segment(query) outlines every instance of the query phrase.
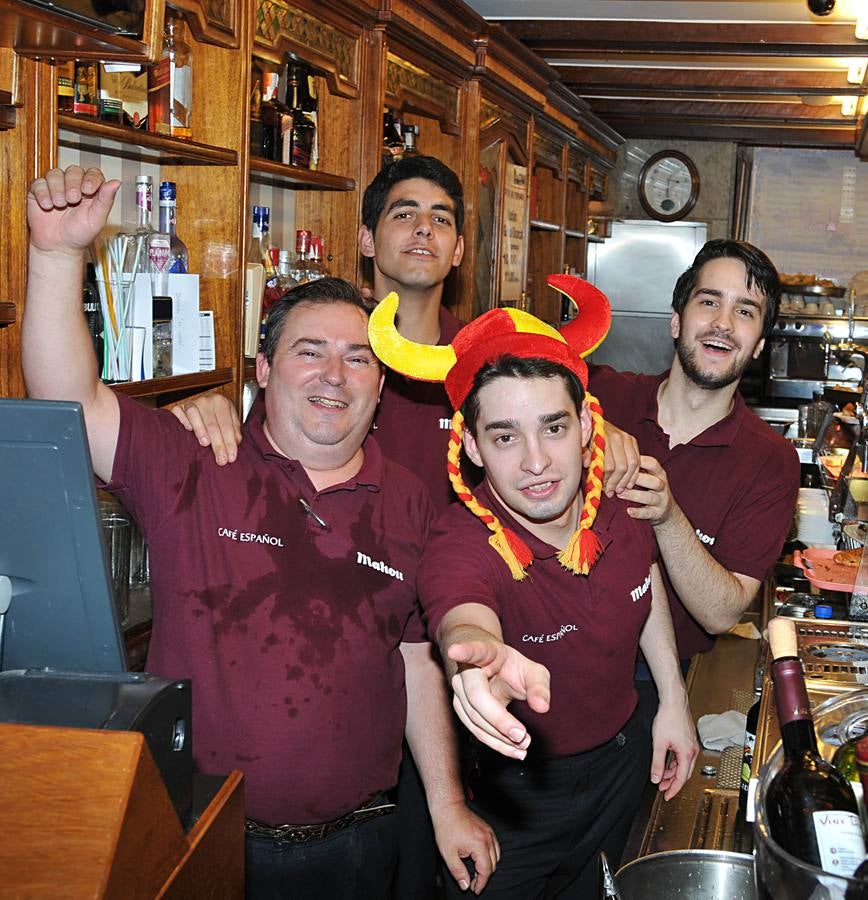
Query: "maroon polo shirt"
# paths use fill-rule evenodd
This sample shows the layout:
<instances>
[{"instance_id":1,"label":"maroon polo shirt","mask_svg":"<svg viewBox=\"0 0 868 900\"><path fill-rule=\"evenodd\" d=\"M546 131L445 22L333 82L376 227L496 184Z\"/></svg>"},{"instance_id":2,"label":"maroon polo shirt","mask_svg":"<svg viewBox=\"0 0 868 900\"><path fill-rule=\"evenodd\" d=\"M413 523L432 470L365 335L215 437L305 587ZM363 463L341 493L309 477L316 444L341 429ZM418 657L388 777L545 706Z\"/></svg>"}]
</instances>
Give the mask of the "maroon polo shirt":
<instances>
[{"instance_id":1,"label":"maroon polo shirt","mask_svg":"<svg viewBox=\"0 0 868 900\"><path fill-rule=\"evenodd\" d=\"M388 369L384 387L374 424L375 434L384 454L405 466L420 478L428 489L438 513L456 499L448 479L446 466L448 442L453 410L442 384L413 380ZM448 345L464 325L442 305L440 311L440 338L437 345Z\"/></svg>"},{"instance_id":2,"label":"maroon polo shirt","mask_svg":"<svg viewBox=\"0 0 868 900\"><path fill-rule=\"evenodd\" d=\"M523 702L513 702L509 709L524 723L533 739L530 751L541 756L561 757L592 749L611 739L629 719L637 703L633 675L638 642L651 605L650 568L656 557L656 545L649 525L628 517L624 501L603 497L593 530L601 539L603 553L587 577L565 571L556 557L557 549L535 537L515 521L493 497L485 483L475 491L478 500L518 534L535 556L526 579L515 582L504 562L488 543L489 530L462 505L454 504L438 517L425 550L419 574L420 596L432 637L446 612L465 603L480 603L492 609L500 619L505 643L548 668L551 674L551 706L547 714L536 714Z\"/></svg>"},{"instance_id":3,"label":"maroon polo shirt","mask_svg":"<svg viewBox=\"0 0 868 900\"><path fill-rule=\"evenodd\" d=\"M203 448L165 411L153 411L120 395L121 422L111 489L137 519L149 544L154 619L147 669L169 679L192 678L194 759L198 770L209 773L245 772L247 816L270 823L328 822L396 783L406 711L404 666L399 644L425 640L415 589L418 563L433 512L428 492L414 475L383 457L374 439L366 440L364 465L355 478L317 493L301 465L274 452L264 433L262 415L249 417L236 464L217 468L210 448ZM323 527L300 507L302 497L328 526Z\"/></svg>"},{"instance_id":4,"label":"maroon polo shirt","mask_svg":"<svg viewBox=\"0 0 868 900\"><path fill-rule=\"evenodd\" d=\"M736 392L732 412L687 443L669 449L669 437L658 424L657 393L668 372L655 376L620 373L607 366L591 366L590 371L590 391L600 399L607 420L636 437L642 454L656 458L666 471L672 492L708 552L729 571L762 580L777 560L793 519L800 480L800 464L793 446L748 409L741 395ZM714 640L686 610L677 595L660 560L672 612L681 660L712 648Z\"/></svg>"}]
</instances>

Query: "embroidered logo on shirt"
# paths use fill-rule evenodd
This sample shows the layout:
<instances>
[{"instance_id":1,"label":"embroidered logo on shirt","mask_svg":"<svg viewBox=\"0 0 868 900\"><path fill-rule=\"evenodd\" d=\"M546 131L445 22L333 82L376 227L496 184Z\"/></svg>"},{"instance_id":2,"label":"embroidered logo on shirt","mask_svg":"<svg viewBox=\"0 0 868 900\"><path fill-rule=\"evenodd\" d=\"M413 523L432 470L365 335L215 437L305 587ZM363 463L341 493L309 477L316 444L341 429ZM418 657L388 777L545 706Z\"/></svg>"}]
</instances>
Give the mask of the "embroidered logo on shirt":
<instances>
[{"instance_id":1,"label":"embroidered logo on shirt","mask_svg":"<svg viewBox=\"0 0 868 900\"><path fill-rule=\"evenodd\" d=\"M556 641L561 640L567 633L579 630L576 624L567 624L561 626L557 632L546 634L536 634L538 635L525 634L521 637L523 642L540 643Z\"/></svg>"},{"instance_id":2,"label":"embroidered logo on shirt","mask_svg":"<svg viewBox=\"0 0 868 900\"><path fill-rule=\"evenodd\" d=\"M391 567L385 562L372 560L370 556L357 550L357 564L364 565L390 576L400 581L404 581L404 573Z\"/></svg>"},{"instance_id":3,"label":"embroidered logo on shirt","mask_svg":"<svg viewBox=\"0 0 868 900\"><path fill-rule=\"evenodd\" d=\"M267 544L271 546L284 547L282 538L265 533L263 534L239 531L236 529L221 527L218 530L218 536L239 542L251 542L261 544Z\"/></svg>"},{"instance_id":4,"label":"embroidered logo on shirt","mask_svg":"<svg viewBox=\"0 0 868 900\"><path fill-rule=\"evenodd\" d=\"M704 534L701 530L697 528L695 532L700 541L704 544L711 546L716 542L716 537Z\"/></svg>"},{"instance_id":5,"label":"embroidered logo on shirt","mask_svg":"<svg viewBox=\"0 0 868 900\"><path fill-rule=\"evenodd\" d=\"M630 595L633 602L635 603L642 599L649 590L651 585L651 576L650 572L642 584L631 590Z\"/></svg>"}]
</instances>

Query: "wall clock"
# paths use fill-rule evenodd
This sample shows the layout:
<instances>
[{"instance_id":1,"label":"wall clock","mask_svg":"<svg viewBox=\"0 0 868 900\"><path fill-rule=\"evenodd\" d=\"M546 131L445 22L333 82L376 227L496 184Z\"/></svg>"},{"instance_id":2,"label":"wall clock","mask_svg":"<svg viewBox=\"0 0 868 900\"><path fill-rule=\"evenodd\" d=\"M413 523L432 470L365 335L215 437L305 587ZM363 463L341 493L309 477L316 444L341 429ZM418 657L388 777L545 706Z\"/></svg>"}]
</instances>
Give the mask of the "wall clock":
<instances>
[{"instance_id":1,"label":"wall clock","mask_svg":"<svg viewBox=\"0 0 868 900\"><path fill-rule=\"evenodd\" d=\"M692 160L683 153L673 150L663 150L648 158L641 171L638 186L639 197L642 207L648 215L660 221L669 222L684 218L693 208L699 195L700 181L698 170Z\"/></svg>"}]
</instances>

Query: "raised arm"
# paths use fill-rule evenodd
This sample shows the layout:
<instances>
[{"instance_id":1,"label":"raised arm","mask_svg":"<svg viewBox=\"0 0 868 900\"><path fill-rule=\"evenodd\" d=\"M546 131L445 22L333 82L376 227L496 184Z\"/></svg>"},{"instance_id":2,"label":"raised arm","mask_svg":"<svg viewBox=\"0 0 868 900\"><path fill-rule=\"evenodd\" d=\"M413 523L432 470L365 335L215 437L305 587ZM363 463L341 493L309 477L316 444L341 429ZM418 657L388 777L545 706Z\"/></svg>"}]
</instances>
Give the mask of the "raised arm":
<instances>
[{"instance_id":1,"label":"raised arm","mask_svg":"<svg viewBox=\"0 0 868 900\"><path fill-rule=\"evenodd\" d=\"M650 456L641 456L641 470L634 489L620 492L619 497L638 505L628 510L632 517L646 520L652 525L667 573L683 605L707 632L714 634L726 632L738 622L756 594L761 582L754 577L729 571L708 552L671 492L666 473L658 461Z\"/></svg>"},{"instance_id":2,"label":"raised arm","mask_svg":"<svg viewBox=\"0 0 868 900\"><path fill-rule=\"evenodd\" d=\"M119 414L115 395L99 380L91 341L82 311L82 287L86 251L105 225L121 182L104 180L101 170L72 166L65 170L53 169L31 183L27 199L27 216L30 232L27 295L22 325L22 359L24 375L29 396L40 399L73 400L83 404L94 470L102 480L110 480L118 432Z\"/></svg>"},{"instance_id":3,"label":"raised arm","mask_svg":"<svg viewBox=\"0 0 868 900\"><path fill-rule=\"evenodd\" d=\"M499 845L492 829L467 807L462 789L457 749L457 740L450 712L443 670L430 643L405 643L400 646L405 663L408 702L406 736L422 780L439 850L452 876L463 890L469 889L477 894L482 892L496 866L500 856ZM463 859L472 858L475 872L471 878Z\"/></svg>"},{"instance_id":4,"label":"raised arm","mask_svg":"<svg viewBox=\"0 0 868 900\"><path fill-rule=\"evenodd\" d=\"M658 710L652 726L653 752L651 770L651 779L668 800L675 796L691 775L699 749L684 682L681 674L672 622L665 589L657 564L652 567L652 607L640 637L640 647L653 677L659 698ZM668 766L665 759L670 750L672 755Z\"/></svg>"},{"instance_id":5,"label":"raised arm","mask_svg":"<svg viewBox=\"0 0 868 900\"><path fill-rule=\"evenodd\" d=\"M513 699L525 700L535 712L546 713L550 700L550 675L545 667L532 661L504 643L499 620L491 609L481 604L466 603L456 607L444 616L438 628L437 637L447 675L454 691L453 707L462 722L481 742L507 756L524 759L531 739L523 724L505 709Z\"/></svg>"}]
</instances>

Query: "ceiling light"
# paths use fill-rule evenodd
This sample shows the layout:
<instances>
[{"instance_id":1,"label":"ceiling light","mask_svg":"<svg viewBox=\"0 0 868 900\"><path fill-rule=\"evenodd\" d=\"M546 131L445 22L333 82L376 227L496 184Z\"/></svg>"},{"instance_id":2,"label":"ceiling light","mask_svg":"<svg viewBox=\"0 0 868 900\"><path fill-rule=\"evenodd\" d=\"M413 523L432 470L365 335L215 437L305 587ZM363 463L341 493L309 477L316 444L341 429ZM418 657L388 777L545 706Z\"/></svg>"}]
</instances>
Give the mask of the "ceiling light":
<instances>
[{"instance_id":1,"label":"ceiling light","mask_svg":"<svg viewBox=\"0 0 868 900\"><path fill-rule=\"evenodd\" d=\"M856 115L858 106L859 98L855 96L847 96L842 97L841 108L842 115L846 117L852 117Z\"/></svg>"},{"instance_id":2,"label":"ceiling light","mask_svg":"<svg viewBox=\"0 0 868 900\"><path fill-rule=\"evenodd\" d=\"M849 66L847 76L848 83L861 85L865 76L866 66L868 60L862 58L860 59L851 59Z\"/></svg>"}]
</instances>

